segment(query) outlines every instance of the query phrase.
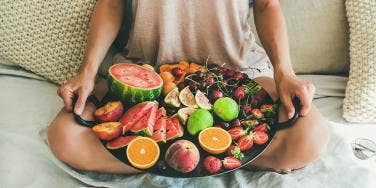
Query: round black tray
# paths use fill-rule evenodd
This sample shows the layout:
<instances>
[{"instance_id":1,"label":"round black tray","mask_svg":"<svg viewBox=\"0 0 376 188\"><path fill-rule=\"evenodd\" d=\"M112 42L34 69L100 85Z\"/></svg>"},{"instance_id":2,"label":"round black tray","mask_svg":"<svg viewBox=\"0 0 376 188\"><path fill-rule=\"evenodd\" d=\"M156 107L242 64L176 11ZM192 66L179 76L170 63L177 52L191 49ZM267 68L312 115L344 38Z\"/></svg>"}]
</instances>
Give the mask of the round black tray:
<instances>
[{"instance_id":1,"label":"round black tray","mask_svg":"<svg viewBox=\"0 0 376 188\"><path fill-rule=\"evenodd\" d=\"M164 144L159 145L161 154L156 165L150 168L145 171L147 172L158 175L170 177L188 178L191 177L200 177L218 175L224 174L235 170L244 167L255 159L265 151L272 141L276 132L279 130L287 128L293 125L297 120L299 116L300 108L300 103L298 99L294 97L293 102L295 109L295 113L293 117L287 121L282 123L278 123L278 113L274 119L270 118L266 120L270 128L267 132L269 139L265 144L261 145L254 145L251 149L244 152L244 157L242 160L242 165L239 167L231 170L227 170L222 168L220 172L213 174L208 173L203 167L202 161L206 156L211 155L203 150L202 149L199 144L197 138L192 136L184 129L184 133L183 137L170 141ZM170 145L176 141L182 139L188 140L194 143L197 147L200 153L200 161L196 169L191 172L187 173L181 173L169 167L164 160L164 155L167 149ZM255 95L263 95L257 98L261 99L261 101L251 101L258 103L255 105L259 106L262 104L268 104L272 103L276 104L280 104L280 100L273 102L273 101L268 93L264 89L260 89ZM100 107L109 101L117 99L111 97L109 93L101 100L103 101L98 101L93 95L88 97L88 101L93 103L96 107ZM110 152L117 158L127 164L131 166L129 162L126 157L126 152L124 148L113 150L107 150ZM83 126L91 128L99 122L85 120L76 114L73 114L76 122ZM214 155L222 160L226 156L225 152L224 154Z\"/></svg>"}]
</instances>

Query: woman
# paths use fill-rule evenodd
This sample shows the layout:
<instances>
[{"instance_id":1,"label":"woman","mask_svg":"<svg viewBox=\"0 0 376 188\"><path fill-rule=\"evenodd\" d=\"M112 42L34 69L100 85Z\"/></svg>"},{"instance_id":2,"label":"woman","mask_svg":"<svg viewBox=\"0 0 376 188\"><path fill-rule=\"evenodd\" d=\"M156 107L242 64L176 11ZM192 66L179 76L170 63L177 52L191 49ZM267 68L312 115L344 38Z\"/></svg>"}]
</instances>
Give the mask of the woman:
<instances>
[{"instance_id":1,"label":"woman","mask_svg":"<svg viewBox=\"0 0 376 188\"><path fill-rule=\"evenodd\" d=\"M268 149L248 167L270 170L277 172L286 172L303 167L316 159L324 151L328 138L326 122L312 103L315 88L312 84L296 77L292 69L286 27L278 0L255 0L253 4L257 30L265 51L255 43L254 38L247 20L249 11L248 0L220 0L157 0L153 1L139 0L133 0L133 22L131 35L127 47L129 58L138 58L157 63L176 62L182 59L201 60L210 55L213 62L220 64L224 63L233 68L250 68L257 71L247 71L248 75L264 87L274 100L280 98L283 104L279 110L279 120L284 121L293 116L295 110L290 100L295 96L299 98L302 106L299 120L290 128L277 132L275 138ZM99 67L105 55L119 32L124 12L123 0L99 0L96 6L91 19L90 30L85 60L78 74L58 89L58 94L64 101L65 106L50 125L48 133L49 144L56 157L73 167L84 170L113 173L135 173L139 171L123 163L111 155L103 146L91 130L78 125L73 119L71 110L87 119L93 118L94 106L86 101L87 97L93 92L99 99L107 92L106 82L100 80L95 86L95 78ZM77 105L72 110L72 97L78 95Z\"/></svg>"}]
</instances>

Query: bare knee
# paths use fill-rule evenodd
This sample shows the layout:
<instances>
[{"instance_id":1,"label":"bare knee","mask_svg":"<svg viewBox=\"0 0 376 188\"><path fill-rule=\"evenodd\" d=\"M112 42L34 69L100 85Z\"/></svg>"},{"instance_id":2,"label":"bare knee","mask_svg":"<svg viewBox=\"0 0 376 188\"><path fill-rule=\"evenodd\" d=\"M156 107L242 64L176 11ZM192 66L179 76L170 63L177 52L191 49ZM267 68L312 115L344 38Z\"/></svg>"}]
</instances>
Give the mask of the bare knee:
<instances>
[{"instance_id":1,"label":"bare knee","mask_svg":"<svg viewBox=\"0 0 376 188\"><path fill-rule=\"evenodd\" d=\"M292 127L282 132L277 137L281 138L280 146L277 153L273 156L276 163L275 169L281 171L288 171L301 168L311 163L315 160L325 151L327 143L329 138L328 133L327 122L320 114L314 106L310 113L305 117L300 118L296 124Z\"/></svg>"},{"instance_id":2,"label":"bare knee","mask_svg":"<svg viewBox=\"0 0 376 188\"><path fill-rule=\"evenodd\" d=\"M68 131L63 129L64 125L60 125L56 123L52 123L48 128L48 140L49 146L54 155L60 160L66 163L70 166L77 169L82 170L91 171L95 171L99 170L99 166L95 163L91 162L92 157L88 156L83 152L84 148L82 148L80 143L76 143L80 141L73 138L74 135L70 135Z\"/></svg>"}]
</instances>

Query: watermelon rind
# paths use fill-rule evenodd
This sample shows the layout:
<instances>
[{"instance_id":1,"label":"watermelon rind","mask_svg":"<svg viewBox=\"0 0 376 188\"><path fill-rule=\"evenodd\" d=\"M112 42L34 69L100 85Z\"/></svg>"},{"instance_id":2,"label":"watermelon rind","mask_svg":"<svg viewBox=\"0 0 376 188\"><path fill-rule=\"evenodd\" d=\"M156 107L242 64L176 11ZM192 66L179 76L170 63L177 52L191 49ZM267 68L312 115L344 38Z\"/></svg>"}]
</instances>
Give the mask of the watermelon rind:
<instances>
[{"instance_id":1,"label":"watermelon rind","mask_svg":"<svg viewBox=\"0 0 376 188\"><path fill-rule=\"evenodd\" d=\"M119 137L111 141L106 144L106 148L113 150L122 148L127 146L130 142L136 138L141 137L136 135L133 136L133 135L131 136Z\"/></svg>"},{"instance_id":2,"label":"watermelon rind","mask_svg":"<svg viewBox=\"0 0 376 188\"><path fill-rule=\"evenodd\" d=\"M109 70L108 80L110 93L115 97L121 100L126 103L130 103L134 104L146 101L150 101L158 99L161 94L162 90L163 82L162 78L156 73L155 73L157 77L160 81L160 83L158 86L147 88L142 88L129 85L117 79L112 75L111 70L114 66L120 66L119 64L115 64L110 67ZM120 63L123 65L129 65L142 67L144 69L150 71L148 68L134 64L126 63Z\"/></svg>"}]
</instances>

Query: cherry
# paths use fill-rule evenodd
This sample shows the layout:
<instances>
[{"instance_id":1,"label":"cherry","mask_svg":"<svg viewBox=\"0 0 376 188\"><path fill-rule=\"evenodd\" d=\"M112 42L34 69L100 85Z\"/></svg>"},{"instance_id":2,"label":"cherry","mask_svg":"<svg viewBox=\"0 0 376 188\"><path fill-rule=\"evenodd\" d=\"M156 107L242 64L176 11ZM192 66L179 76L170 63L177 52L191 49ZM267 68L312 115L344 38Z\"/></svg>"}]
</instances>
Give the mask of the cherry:
<instances>
[{"instance_id":1,"label":"cherry","mask_svg":"<svg viewBox=\"0 0 376 188\"><path fill-rule=\"evenodd\" d=\"M235 70L229 70L226 72L226 76L229 77L233 77L235 74L236 73Z\"/></svg>"},{"instance_id":2,"label":"cherry","mask_svg":"<svg viewBox=\"0 0 376 188\"><path fill-rule=\"evenodd\" d=\"M240 87L236 88L234 92L234 95L235 99L241 100L241 99L245 98L245 94L244 89L241 85Z\"/></svg>"},{"instance_id":3,"label":"cherry","mask_svg":"<svg viewBox=\"0 0 376 188\"><path fill-rule=\"evenodd\" d=\"M235 79L238 80L238 81L243 79L244 78L244 74L240 72L236 72L234 76Z\"/></svg>"},{"instance_id":4,"label":"cherry","mask_svg":"<svg viewBox=\"0 0 376 188\"><path fill-rule=\"evenodd\" d=\"M197 90L197 84L194 82L190 82L189 85L189 89L194 92L195 91Z\"/></svg>"},{"instance_id":5,"label":"cherry","mask_svg":"<svg viewBox=\"0 0 376 188\"><path fill-rule=\"evenodd\" d=\"M208 87L209 85L209 87L214 84L215 80L214 77L208 77L206 81Z\"/></svg>"},{"instance_id":6,"label":"cherry","mask_svg":"<svg viewBox=\"0 0 376 188\"><path fill-rule=\"evenodd\" d=\"M176 67L172 69L171 72L175 77L180 78L184 73L184 72L180 67Z\"/></svg>"},{"instance_id":7,"label":"cherry","mask_svg":"<svg viewBox=\"0 0 376 188\"><path fill-rule=\"evenodd\" d=\"M206 90L207 84L206 82L201 82L199 86L199 89L204 90L202 91Z\"/></svg>"},{"instance_id":8,"label":"cherry","mask_svg":"<svg viewBox=\"0 0 376 188\"><path fill-rule=\"evenodd\" d=\"M241 123L239 119L235 119L232 123L232 127L240 127L241 125Z\"/></svg>"},{"instance_id":9,"label":"cherry","mask_svg":"<svg viewBox=\"0 0 376 188\"><path fill-rule=\"evenodd\" d=\"M212 93L212 99L215 101L220 98L223 97L223 93L221 91L217 90L213 90Z\"/></svg>"},{"instance_id":10,"label":"cherry","mask_svg":"<svg viewBox=\"0 0 376 188\"><path fill-rule=\"evenodd\" d=\"M252 110L251 106L252 105L246 104L242 106L243 109L246 114L247 114Z\"/></svg>"},{"instance_id":11,"label":"cherry","mask_svg":"<svg viewBox=\"0 0 376 188\"><path fill-rule=\"evenodd\" d=\"M220 67L219 69L221 74L224 74L229 70L225 67Z\"/></svg>"}]
</instances>

